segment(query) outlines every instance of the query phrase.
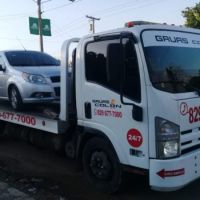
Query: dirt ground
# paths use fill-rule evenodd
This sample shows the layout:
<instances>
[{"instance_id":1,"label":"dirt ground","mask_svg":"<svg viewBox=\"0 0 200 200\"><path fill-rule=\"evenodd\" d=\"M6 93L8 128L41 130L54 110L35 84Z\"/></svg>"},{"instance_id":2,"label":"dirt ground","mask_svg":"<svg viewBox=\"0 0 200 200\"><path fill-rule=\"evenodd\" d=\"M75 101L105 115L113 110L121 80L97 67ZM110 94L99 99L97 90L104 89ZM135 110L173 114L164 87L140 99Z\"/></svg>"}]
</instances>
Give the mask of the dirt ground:
<instances>
[{"instance_id":1,"label":"dirt ground","mask_svg":"<svg viewBox=\"0 0 200 200\"><path fill-rule=\"evenodd\" d=\"M165 193L152 191L148 186L148 182L147 178L138 176L130 175L126 176L124 185L121 191L114 195L107 195L99 193L92 188L87 182L82 171L76 162L68 159L63 155L61 155L49 150L39 148L22 141L17 141L6 138L1 138L0 143L0 181L6 182L16 188L28 194L32 197L39 200L106 200L140 200L147 199L151 200L160 199L184 199L182 200L191 199L200 199L200 189L199 191L200 181L197 181L189 185L183 189L175 192Z\"/></svg>"}]
</instances>

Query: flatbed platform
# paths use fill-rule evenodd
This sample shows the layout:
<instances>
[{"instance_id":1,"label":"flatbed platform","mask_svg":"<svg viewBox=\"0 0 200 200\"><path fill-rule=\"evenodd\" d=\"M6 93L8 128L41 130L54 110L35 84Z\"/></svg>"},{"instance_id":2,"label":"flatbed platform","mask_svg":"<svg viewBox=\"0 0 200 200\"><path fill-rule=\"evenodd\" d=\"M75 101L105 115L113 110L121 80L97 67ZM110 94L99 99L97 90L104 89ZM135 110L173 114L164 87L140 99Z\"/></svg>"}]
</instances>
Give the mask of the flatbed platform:
<instances>
[{"instance_id":1,"label":"flatbed platform","mask_svg":"<svg viewBox=\"0 0 200 200\"><path fill-rule=\"evenodd\" d=\"M37 105L33 104L29 104L25 106L24 110L19 112L12 109L11 105L6 101L1 100L0 103L0 120L6 121L8 122L17 124L33 128L57 134L64 132L64 129L65 131L67 126L67 122L65 123L60 121L59 119L60 107L59 103L43 104Z\"/></svg>"}]
</instances>

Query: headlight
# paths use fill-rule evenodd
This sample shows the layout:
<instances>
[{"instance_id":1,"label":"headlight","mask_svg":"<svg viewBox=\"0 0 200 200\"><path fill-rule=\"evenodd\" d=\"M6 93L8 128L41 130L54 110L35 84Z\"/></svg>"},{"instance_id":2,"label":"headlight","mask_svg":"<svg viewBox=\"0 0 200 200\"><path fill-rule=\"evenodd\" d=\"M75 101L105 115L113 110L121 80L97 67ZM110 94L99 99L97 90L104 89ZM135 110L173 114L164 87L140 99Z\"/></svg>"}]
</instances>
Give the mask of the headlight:
<instances>
[{"instance_id":1,"label":"headlight","mask_svg":"<svg viewBox=\"0 0 200 200\"><path fill-rule=\"evenodd\" d=\"M156 140L157 158L160 159L166 159L176 157L180 155L180 131L179 126L171 122L161 118L156 117L155 121L156 135Z\"/></svg>"},{"instance_id":2,"label":"headlight","mask_svg":"<svg viewBox=\"0 0 200 200\"><path fill-rule=\"evenodd\" d=\"M40 75L36 75L25 73L23 73L22 76L23 77L25 81L36 84L47 84L47 83L44 77Z\"/></svg>"}]
</instances>

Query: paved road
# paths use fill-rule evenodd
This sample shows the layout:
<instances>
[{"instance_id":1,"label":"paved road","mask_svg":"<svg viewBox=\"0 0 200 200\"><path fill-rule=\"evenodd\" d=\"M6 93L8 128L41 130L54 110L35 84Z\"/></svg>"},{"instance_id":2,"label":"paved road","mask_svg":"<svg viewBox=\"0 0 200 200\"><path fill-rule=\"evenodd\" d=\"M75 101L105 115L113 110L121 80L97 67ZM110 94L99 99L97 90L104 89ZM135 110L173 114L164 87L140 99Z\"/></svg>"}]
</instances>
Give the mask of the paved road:
<instances>
[{"instance_id":1,"label":"paved road","mask_svg":"<svg viewBox=\"0 0 200 200\"><path fill-rule=\"evenodd\" d=\"M0 140L0 182L0 200L26 199L31 199L30 197L37 200L98 200L155 200L160 199L165 200L175 200L179 199L184 200L200 200L200 181L197 181L189 185L183 189L175 192L166 193L156 192L152 191L148 186L148 182L146 178L138 176L130 176L126 178L126 183L120 193L112 196L98 193L86 182L83 174L77 167L76 162L68 160L63 156L47 150L37 148L34 146L18 141ZM6 197L10 194L10 199ZM21 196L17 196L19 193Z\"/></svg>"},{"instance_id":2,"label":"paved road","mask_svg":"<svg viewBox=\"0 0 200 200\"><path fill-rule=\"evenodd\" d=\"M27 194L26 194L4 182L0 181L0 200L34 200L34 198L32 198Z\"/></svg>"}]
</instances>

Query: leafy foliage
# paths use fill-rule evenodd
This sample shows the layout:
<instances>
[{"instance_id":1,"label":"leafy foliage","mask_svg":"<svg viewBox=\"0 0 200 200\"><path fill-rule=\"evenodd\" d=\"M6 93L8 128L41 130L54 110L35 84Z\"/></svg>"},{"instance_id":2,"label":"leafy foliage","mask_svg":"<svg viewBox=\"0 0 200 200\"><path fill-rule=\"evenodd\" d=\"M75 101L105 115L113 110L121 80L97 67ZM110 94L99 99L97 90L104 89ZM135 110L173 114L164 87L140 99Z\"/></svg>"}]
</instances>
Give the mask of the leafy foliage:
<instances>
[{"instance_id":1,"label":"leafy foliage","mask_svg":"<svg viewBox=\"0 0 200 200\"><path fill-rule=\"evenodd\" d=\"M186 18L186 22L185 25L189 27L196 28L200 28L200 3L198 3L193 7L188 7L183 11L182 12L184 18Z\"/></svg>"}]
</instances>

